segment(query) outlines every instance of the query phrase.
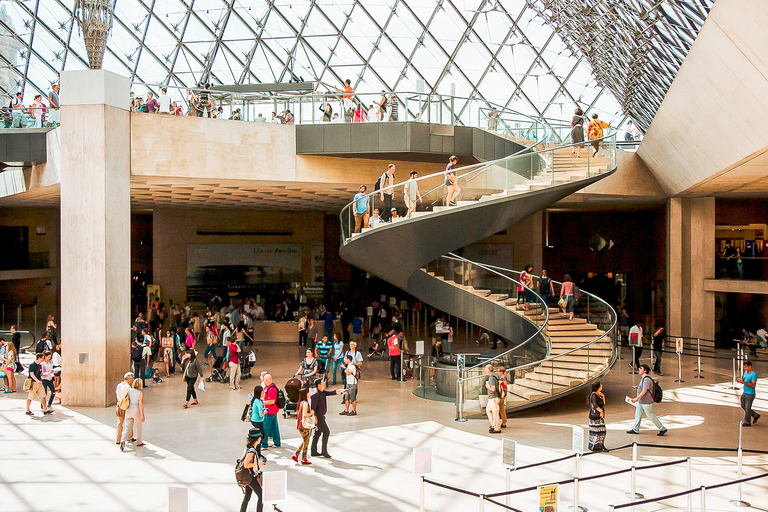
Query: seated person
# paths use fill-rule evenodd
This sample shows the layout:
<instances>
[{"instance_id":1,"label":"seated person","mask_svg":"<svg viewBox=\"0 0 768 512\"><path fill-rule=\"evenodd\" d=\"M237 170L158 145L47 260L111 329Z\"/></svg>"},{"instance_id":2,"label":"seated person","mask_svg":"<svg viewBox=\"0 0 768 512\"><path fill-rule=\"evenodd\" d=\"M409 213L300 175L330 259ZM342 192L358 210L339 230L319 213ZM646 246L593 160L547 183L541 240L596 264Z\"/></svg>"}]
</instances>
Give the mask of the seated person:
<instances>
[{"instance_id":1,"label":"seated person","mask_svg":"<svg viewBox=\"0 0 768 512\"><path fill-rule=\"evenodd\" d=\"M738 342L742 345L749 349L752 356L756 356L756 353L758 345L758 341L755 335L751 333L745 328L742 329L743 338Z\"/></svg>"}]
</instances>

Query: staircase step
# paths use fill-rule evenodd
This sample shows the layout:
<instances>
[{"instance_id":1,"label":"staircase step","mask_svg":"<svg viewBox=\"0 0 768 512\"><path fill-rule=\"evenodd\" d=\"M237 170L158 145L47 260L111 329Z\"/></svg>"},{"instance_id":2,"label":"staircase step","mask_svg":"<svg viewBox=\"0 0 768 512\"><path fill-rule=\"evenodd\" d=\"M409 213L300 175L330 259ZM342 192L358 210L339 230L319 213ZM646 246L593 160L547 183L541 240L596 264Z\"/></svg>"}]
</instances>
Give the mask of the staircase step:
<instances>
[{"instance_id":1,"label":"staircase step","mask_svg":"<svg viewBox=\"0 0 768 512\"><path fill-rule=\"evenodd\" d=\"M558 358L553 360L544 362L537 368L541 368L547 372L549 368L554 367L556 372L559 368L561 370L568 370L584 372L590 371L592 373L597 372L601 365L594 362L590 361L589 366L586 362L574 361L567 361L562 358Z\"/></svg>"},{"instance_id":2,"label":"staircase step","mask_svg":"<svg viewBox=\"0 0 768 512\"><path fill-rule=\"evenodd\" d=\"M606 358L610 357L612 353L611 349L594 348L590 346L580 349L578 349L568 354L568 356L590 356L590 358L594 358L599 357ZM553 346L550 351L550 355L554 355L563 354L575 348L557 347Z\"/></svg>"},{"instance_id":3,"label":"staircase step","mask_svg":"<svg viewBox=\"0 0 768 512\"><path fill-rule=\"evenodd\" d=\"M552 325L547 327L548 331L559 331L582 330L593 330L597 328L596 325L588 323L575 323L577 324L559 325Z\"/></svg>"},{"instance_id":4,"label":"staircase step","mask_svg":"<svg viewBox=\"0 0 768 512\"><path fill-rule=\"evenodd\" d=\"M530 372L525 375L526 380L540 381L548 384L553 381L555 385L567 387L573 387L582 384L584 380L583 378L576 378L569 376L563 376L556 373L553 374L547 373Z\"/></svg>"},{"instance_id":5,"label":"staircase step","mask_svg":"<svg viewBox=\"0 0 768 512\"><path fill-rule=\"evenodd\" d=\"M549 331L546 326L543 331L554 341L560 340L565 341L581 341L583 342L595 339L601 336L605 332L596 329L591 331L582 330L562 331Z\"/></svg>"},{"instance_id":6,"label":"staircase step","mask_svg":"<svg viewBox=\"0 0 768 512\"><path fill-rule=\"evenodd\" d=\"M549 382L543 382L539 380L528 379L526 374L526 378L520 379L515 379L515 386L520 386L531 389L539 391L547 395L551 394L553 392L557 392L568 386L564 386L556 384L553 389Z\"/></svg>"},{"instance_id":7,"label":"staircase step","mask_svg":"<svg viewBox=\"0 0 768 512\"><path fill-rule=\"evenodd\" d=\"M479 290L474 289L470 290L476 295L478 295L482 297L487 297L491 294L491 290Z\"/></svg>"},{"instance_id":8,"label":"staircase step","mask_svg":"<svg viewBox=\"0 0 768 512\"><path fill-rule=\"evenodd\" d=\"M478 203L478 201L474 200L461 200L457 201L457 206L459 207L472 205Z\"/></svg>"},{"instance_id":9,"label":"staircase step","mask_svg":"<svg viewBox=\"0 0 768 512\"><path fill-rule=\"evenodd\" d=\"M560 318L556 317L554 318L550 318L549 325L566 325L587 324L586 319L582 318L574 317L574 319L570 320L567 318Z\"/></svg>"},{"instance_id":10,"label":"staircase step","mask_svg":"<svg viewBox=\"0 0 768 512\"><path fill-rule=\"evenodd\" d=\"M492 294L492 296L493 300L498 301L503 301L509 298L509 295L507 294Z\"/></svg>"},{"instance_id":11,"label":"staircase step","mask_svg":"<svg viewBox=\"0 0 768 512\"><path fill-rule=\"evenodd\" d=\"M542 392L538 390L523 386L519 385L516 383L508 385L508 395L514 395L523 398L527 400L532 400L544 397L549 395L549 392Z\"/></svg>"},{"instance_id":12,"label":"staircase step","mask_svg":"<svg viewBox=\"0 0 768 512\"><path fill-rule=\"evenodd\" d=\"M582 347L585 343L589 343L589 340L583 341L579 339L575 341L567 340L562 340L559 338L551 340L551 344L553 348L557 347L559 349L570 349ZM598 349L612 351L612 344L609 342L605 342L601 340L590 345L590 349Z\"/></svg>"},{"instance_id":13,"label":"staircase step","mask_svg":"<svg viewBox=\"0 0 768 512\"><path fill-rule=\"evenodd\" d=\"M542 374L548 376L552 374L563 377L568 377L582 381L586 379L588 375L586 371L575 370L571 370L563 368L554 367L550 366L546 367L539 366L535 368L533 374Z\"/></svg>"}]
</instances>

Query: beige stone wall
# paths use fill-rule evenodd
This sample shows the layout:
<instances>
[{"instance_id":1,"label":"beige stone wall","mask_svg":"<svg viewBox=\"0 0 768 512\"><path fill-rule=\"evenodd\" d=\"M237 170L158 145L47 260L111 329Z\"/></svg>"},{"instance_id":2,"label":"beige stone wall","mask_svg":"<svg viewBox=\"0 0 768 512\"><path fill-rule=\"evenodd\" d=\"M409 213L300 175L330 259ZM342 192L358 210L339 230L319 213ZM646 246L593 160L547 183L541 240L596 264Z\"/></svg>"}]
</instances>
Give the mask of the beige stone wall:
<instances>
[{"instance_id":1,"label":"beige stone wall","mask_svg":"<svg viewBox=\"0 0 768 512\"><path fill-rule=\"evenodd\" d=\"M311 279L311 245L324 242L324 214L320 212L294 212L235 210L231 211L188 209L155 209L153 217L153 284L159 284L165 301L172 299L176 302L186 301L186 264L188 244L302 244L302 271L305 283ZM293 232L290 236L197 235L198 230L236 230L280 230Z\"/></svg>"}]
</instances>

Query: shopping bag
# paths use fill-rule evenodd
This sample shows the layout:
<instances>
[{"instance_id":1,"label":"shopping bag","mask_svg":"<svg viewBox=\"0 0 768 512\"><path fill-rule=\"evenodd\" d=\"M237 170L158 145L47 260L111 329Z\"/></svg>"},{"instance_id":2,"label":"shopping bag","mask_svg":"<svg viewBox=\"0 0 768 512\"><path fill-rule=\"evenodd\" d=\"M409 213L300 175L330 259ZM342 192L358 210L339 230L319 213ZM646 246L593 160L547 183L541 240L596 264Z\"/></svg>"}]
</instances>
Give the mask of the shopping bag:
<instances>
[{"instance_id":1,"label":"shopping bag","mask_svg":"<svg viewBox=\"0 0 768 512\"><path fill-rule=\"evenodd\" d=\"M198 384L197 388L204 392L206 391L205 387L205 383L204 379L201 379Z\"/></svg>"}]
</instances>

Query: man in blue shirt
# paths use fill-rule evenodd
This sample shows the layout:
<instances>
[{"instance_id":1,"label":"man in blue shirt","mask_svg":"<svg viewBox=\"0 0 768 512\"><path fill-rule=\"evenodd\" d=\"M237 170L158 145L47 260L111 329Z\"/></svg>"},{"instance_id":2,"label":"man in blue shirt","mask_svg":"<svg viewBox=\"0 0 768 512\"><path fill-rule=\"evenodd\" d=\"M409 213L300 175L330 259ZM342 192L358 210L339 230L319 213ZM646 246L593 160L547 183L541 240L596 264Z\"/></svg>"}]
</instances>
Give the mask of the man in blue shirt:
<instances>
[{"instance_id":1,"label":"man in blue shirt","mask_svg":"<svg viewBox=\"0 0 768 512\"><path fill-rule=\"evenodd\" d=\"M358 193L353 198L354 203L353 207L355 222L355 233L361 232L361 228L367 228L368 224L370 204L369 199L366 195L367 185L361 185Z\"/></svg>"},{"instance_id":2,"label":"man in blue shirt","mask_svg":"<svg viewBox=\"0 0 768 512\"><path fill-rule=\"evenodd\" d=\"M752 368L752 363L746 360L743 364L744 373L742 378L735 379L744 386L741 398L741 407L745 412L745 418L742 423L743 426L751 426L756 423L760 417L760 415L751 410L756 394L756 385L757 377L756 373Z\"/></svg>"},{"instance_id":3,"label":"man in blue shirt","mask_svg":"<svg viewBox=\"0 0 768 512\"><path fill-rule=\"evenodd\" d=\"M342 356L344 349L344 344L343 340L339 340L337 336L334 334L333 349L332 367L333 379L334 386L337 382L336 375L338 370L343 379L344 371L342 368L343 361Z\"/></svg>"},{"instance_id":4,"label":"man in blue shirt","mask_svg":"<svg viewBox=\"0 0 768 512\"><path fill-rule=\"evenodd\" d=\"M322 340L316 345L315 350L315 357L319 359L323 366L323 372L326 373L331 370L330 361L331 363L331 352L333 347L327 336L323 336Z\"/></svg>"}]
</instances>

